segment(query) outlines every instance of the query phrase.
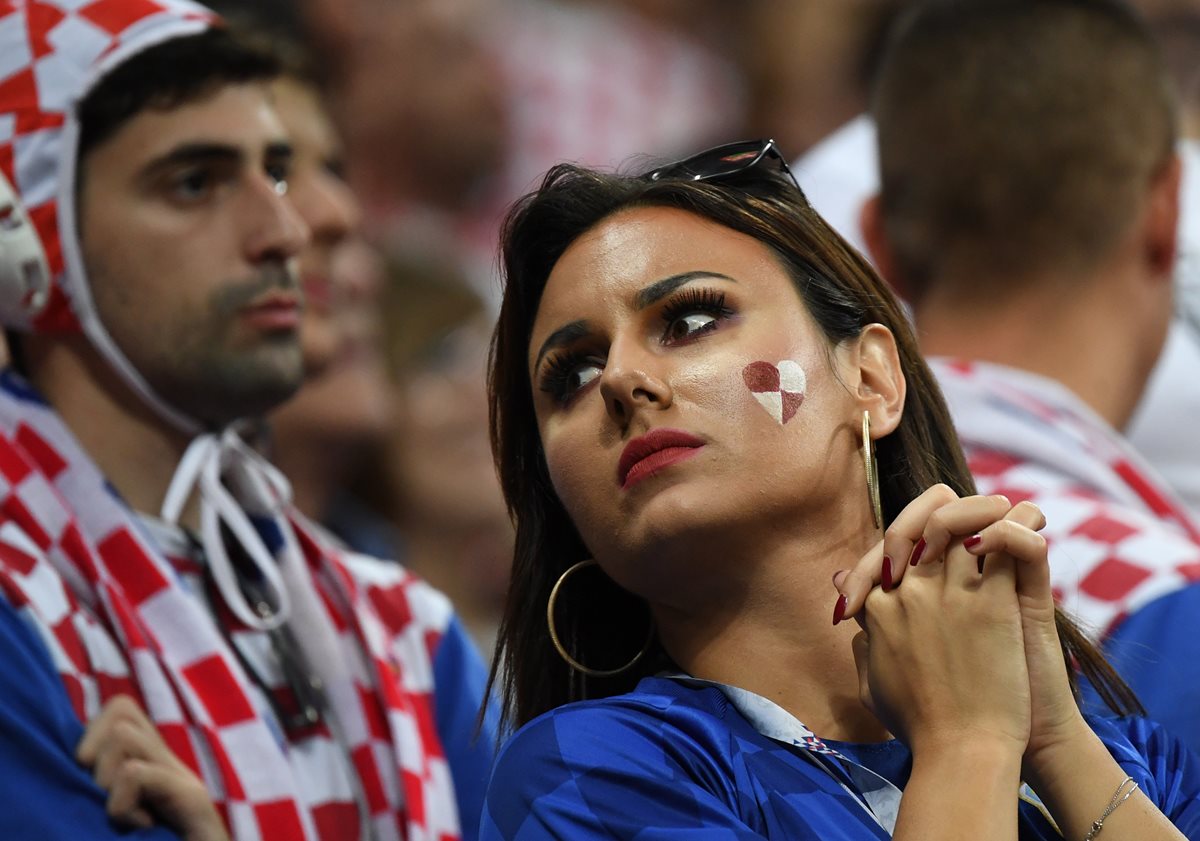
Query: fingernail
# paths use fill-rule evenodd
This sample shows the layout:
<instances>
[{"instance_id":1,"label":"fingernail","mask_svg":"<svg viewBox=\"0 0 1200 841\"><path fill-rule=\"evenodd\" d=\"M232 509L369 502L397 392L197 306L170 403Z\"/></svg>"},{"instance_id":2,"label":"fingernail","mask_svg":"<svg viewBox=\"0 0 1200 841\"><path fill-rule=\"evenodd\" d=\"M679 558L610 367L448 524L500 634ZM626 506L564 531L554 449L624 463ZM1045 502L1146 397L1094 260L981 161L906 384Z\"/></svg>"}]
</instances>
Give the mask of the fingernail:
<instances>
[{"instance_id":1,"label":"fingernail","mask_svg":"<svg viewBox=\"0 0 1200 841\"><path fill-rule=\"evenodd\" d=\"M833 614L833 620L832 624L836 626L838 624L843 620L848 603L847 597L844 595L840 595L836 603Z\"/></svg>"},{"instance_id":2,"label":"fingernail","mask_svg":"<svg viewBox=\"0 0 1200 841\"><path fill-rule=\"evenodd\" d=\"M982 542L982 535L976 534L964 539L963 544L964 548L970 549L978 545Z\"/></svg>"},{"instance_id":3,"label":"fingernail","mask_svg":"<svg viewBox=\"0 0 1200 841\"><path fill-rule=\"evenodd\" d=\"M893 589L893 566L891 558L885 554L882 561L881 580L881 585L884 592L888 592Z\"/></svg>"},{"instance_id":4,"label":"fingernail","mask_svg":"<svg viewBox=\"0 0 1200 841\"><path fill-rule=\"evenodd\" d=\"M921 559L926 547L926 541L922 536L913 549L909 561L910 565L916 566Z\"/></svg>"}]
</instances>

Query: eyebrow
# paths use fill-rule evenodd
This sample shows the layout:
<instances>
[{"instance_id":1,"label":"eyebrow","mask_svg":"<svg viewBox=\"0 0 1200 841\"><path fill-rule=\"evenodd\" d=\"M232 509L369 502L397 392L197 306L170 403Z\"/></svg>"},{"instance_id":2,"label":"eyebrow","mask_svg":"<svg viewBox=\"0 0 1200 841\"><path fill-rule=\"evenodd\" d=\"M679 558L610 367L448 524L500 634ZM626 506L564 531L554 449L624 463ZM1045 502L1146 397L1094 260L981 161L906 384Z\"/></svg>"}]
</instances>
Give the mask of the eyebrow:
<instances>
[{"instance_id":1,"label":"eyebrow","mask_svg":"<svg viewBox=\"0 0 1200 841\"><path fill-rule=\"evenodd\" d=\"M661 300L678 288L694 280L702 278L717 278L737 283L733 278L718 272L700 270L682 273L658 280L638 292L634 299L634 305L637 310L642 310Z\"/></svg>"},{"instance_id":2,"label":"eyebrow","mask_svg":"<svg viewBox=\"0 0 1200 841\"><path fill-rule=\"evenodd\" d=\"M552 350L572 344L587 335L591 331L586 320L578 320L569 323L550 334L540 347L533 369L535 372L539 368L542 360L546 353Z\"/></svg>"},{"instance_id":3,"label":"eyebrow","mask_svg":"<svg viewBox=\"0 0 1200 841\"><path fill-rule=\"evenodd\" d=\"M637 310L643 310L661 300L678 288L700 278L715 278L737 283L735 279L719 272L700 270L670 276L654 282L637 293L634 299L634 305ZM587 335L590 329L586 320L578 320L569 323L551 333L540 347L533 368L534 372L539 368L543 358L549 351L569 345Z\"/></svg>"},{"instance_id":4,"label":"eyebrow","mask_svg":"<svg viewBox=\"0 0 1200 841\"><path fill-rule=\"evenodd\" d=\"M239 147L223 143L207 142L194 142L179 145L149 163L143 168L142 175L143 179L151 179L157 175L176 166L206 163L217 163L236 164L244 160L245 154ZM268 144L263 153L264 160L279 161L290 160L294 154L293 145L284 141L275 141Z\"/></svg>"}]
</instances>

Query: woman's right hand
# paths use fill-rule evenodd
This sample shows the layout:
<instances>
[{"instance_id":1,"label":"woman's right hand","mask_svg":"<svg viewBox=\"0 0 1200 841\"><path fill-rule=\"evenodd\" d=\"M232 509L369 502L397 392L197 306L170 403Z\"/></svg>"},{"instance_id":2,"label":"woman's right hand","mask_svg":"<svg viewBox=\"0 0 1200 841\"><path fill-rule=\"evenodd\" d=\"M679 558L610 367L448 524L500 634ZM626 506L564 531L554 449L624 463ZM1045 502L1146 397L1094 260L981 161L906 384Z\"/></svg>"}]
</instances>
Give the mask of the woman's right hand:
<instances>
[{"instance_id":1,"label":"woman's right hand","mask_svg":"<svg viewBox=\"0 0 1200 841\"><path fill-rule=\"evenodd\" d=\"M106 703L99 715L89 723L76 751L76 760L90 769L97 784L109 793L106 809L113 818L131 826L147 827L157 822L167 825L188 841L228 841L228 834L204 784L171 750L136 701L127 696L118 696Z\"/></svg>"},{"instance_id":2,"label":"woman's right hand","mask_svg":"<svg viewBox=\"0 0 1200 841\"><path fill-rule=\"evenodd\" d=\"M880 551L890 550L888 558L899 555L904 568L892 563L889 591L876 587L848 611L865 629L854 642L863 700L891 731L908 744L917 758L924 753L954 753L966 745L989 746L1019 761L1026 748L1031 728L1031 691L1023 641L1021 609L1017 597L1015 562L1005 556L989 562L981 576L978 558L965 549L962 542L1003 519L1013 507L1003 496L958 498L947 486L936 486L913 501L890 526ZM843 592L855 582L840 581ZM920 563L908 566L911 557Z\"/></svg>"}]
</instances>

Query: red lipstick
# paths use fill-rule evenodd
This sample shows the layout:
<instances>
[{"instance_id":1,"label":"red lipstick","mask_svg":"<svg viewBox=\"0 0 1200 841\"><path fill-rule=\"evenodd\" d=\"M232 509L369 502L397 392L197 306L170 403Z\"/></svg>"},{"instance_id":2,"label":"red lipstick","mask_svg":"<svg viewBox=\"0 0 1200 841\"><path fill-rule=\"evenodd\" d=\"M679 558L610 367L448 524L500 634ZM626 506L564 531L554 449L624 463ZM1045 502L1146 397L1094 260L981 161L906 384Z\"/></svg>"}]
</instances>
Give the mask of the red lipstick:
<instances>
[{"instance_id":1,"label":"red lipstick","mask_svg":"<svg viewBox=\"0 0 1200 841\"><path fill-rule=\"evenodd\" d=\"M680 430L670 429L656 429L642 436L630 440L623 450L618 463L617 480L623 489L628 489L638 482L671 465L694 456L706 442L702 439Z\"/></svg>"}]
</instances>

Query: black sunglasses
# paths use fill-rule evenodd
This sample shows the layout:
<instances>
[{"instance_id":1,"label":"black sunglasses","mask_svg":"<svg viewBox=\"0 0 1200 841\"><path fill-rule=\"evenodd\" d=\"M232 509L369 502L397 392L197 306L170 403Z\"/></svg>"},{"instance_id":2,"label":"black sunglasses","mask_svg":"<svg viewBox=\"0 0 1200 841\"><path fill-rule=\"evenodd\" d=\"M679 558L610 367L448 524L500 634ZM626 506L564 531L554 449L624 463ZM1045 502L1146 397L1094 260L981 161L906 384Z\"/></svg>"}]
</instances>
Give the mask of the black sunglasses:
<instances>
[{"instance_id":1,"label":"black sunglasses","mask_svg":"<svg viewBox=\"0 0 1200 841\"><path fill-rule=\"evenodd\" d=\"M675 162L667 164L646 174L644 178L651 181L672 180L707 181L726 177L762 166L769 166L786 175L799 190L799 185L773 139L730 142Z\"/></svg>"}]
</instances>

